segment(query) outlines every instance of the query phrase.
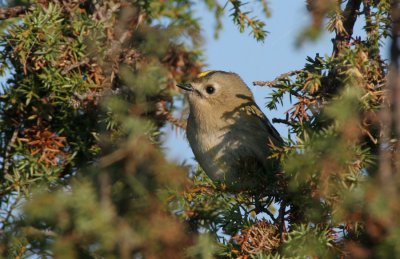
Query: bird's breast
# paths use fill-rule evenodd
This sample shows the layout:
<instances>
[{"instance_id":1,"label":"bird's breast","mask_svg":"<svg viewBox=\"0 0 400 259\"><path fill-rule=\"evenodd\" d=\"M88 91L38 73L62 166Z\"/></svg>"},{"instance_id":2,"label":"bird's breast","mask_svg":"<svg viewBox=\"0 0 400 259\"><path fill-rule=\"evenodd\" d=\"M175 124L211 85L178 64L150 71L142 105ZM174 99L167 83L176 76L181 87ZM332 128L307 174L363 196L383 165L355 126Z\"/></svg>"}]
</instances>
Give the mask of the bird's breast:
<instances>
[{"instance_id":1,"label":"bird's breast","mask_svg":"<svg viewBox=\"0 0 400 259\"><path fill-rule=\"evenodd\" d=\"M218 125L206 124L198 124L198 122L193 120L189 117L187 129L187 137L196 159L207 174L212 180L222 180L229 165L230 150L235 147L238 143L231 138L230 135L229 127L221 127Z\"/></svg>"}]
</instances>

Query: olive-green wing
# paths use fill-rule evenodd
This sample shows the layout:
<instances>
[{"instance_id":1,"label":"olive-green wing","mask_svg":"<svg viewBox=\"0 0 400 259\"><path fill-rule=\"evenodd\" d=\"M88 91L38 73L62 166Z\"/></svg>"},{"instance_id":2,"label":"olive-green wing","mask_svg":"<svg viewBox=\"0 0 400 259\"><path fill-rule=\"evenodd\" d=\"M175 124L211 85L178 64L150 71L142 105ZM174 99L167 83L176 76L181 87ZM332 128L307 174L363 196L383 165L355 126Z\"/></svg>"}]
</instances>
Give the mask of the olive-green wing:
<instances>
[{"instance_id":1,"label":"olive-green wing","mask_svg":"<svg viewBox=\"0 0 400 259\"><path fill-rule=\"evenodd\" d=\"M249 120L251 120L251 123L254 123L254 120L258 120L257 121L261 126L268 134L271 139L272 142L276 145L281 146L283 145L283 141L278 132L277 131L257 105L253 104L251 105L247 105L241 108L242 111L247 113Z\"/></svg>"}]
</instances>

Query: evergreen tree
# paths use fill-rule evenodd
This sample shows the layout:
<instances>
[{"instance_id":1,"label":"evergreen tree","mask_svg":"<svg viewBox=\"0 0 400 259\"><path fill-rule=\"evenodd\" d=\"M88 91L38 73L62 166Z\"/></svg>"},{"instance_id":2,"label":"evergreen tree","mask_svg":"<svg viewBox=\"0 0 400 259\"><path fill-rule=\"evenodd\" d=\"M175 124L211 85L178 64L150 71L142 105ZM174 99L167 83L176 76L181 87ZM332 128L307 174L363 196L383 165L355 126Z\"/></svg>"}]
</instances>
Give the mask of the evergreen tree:
<instances>
[{"instance_id":1,"label":"evergreen tree","mask_svg":"<svg viewBox=\"0 0 400 259\"><path fill-rule=\"evenodd\" d=\"M298 40L316 39L325 28L324 22L328 19L327 29L335 35L330 56L307 57L305 67L279 76L273 81L257 81L253 84L271 88L273 92L267 106L274 109L290 96L291 106L284 118L274 118L274 122L287 124L290 134L283 148L271 146L282 164L278 182L269 183L279 187L279 194L269 195L265 192L230 192L222 185L211 182L201 169L194 171L166 160L160 142L163 127L170 126L185 129L185 120L176 116L182 96L174 85L193 79L203 68L201 45L200 24L193 11L195 2L186 0L149 1L145 0L40 0L8 2L0 12L1 25L0 44L1 73L7 78L0 97L0 214L0 248L4 258L52 257L61 258L377 258L398 258L400 253L400 168L399 164L400 136L400 86L399 67L400 5L399 1L351 0L310 0L305 3L312 18L312 24L303 31ZM246 10L245 2L236 0L218 1L204 1L217 20L216 34L221 27L220 18L227 10L240 31L249 30L256 41L267 37L265 24ZM391 61L384 61L381 55L382 41L392 36ZM362 21L365 36L352 34L356 20ZM262 5L267 16L269 11L266 1L258 0L258 4Z\"/></svg>"}]
</instances>

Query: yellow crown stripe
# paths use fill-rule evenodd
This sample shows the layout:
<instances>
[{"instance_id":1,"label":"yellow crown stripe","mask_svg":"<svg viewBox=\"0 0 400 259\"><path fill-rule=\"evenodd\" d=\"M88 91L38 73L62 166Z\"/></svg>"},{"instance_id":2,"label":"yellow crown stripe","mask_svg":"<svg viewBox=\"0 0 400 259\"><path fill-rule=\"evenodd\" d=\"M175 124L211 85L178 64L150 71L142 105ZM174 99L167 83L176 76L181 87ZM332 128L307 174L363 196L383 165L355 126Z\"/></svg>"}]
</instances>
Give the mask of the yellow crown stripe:
<instances>
[{"instance_id":1,"label":"yellow crown stripe","mask_svg":"<svg viewBox=\"0 0 400 259\"><path fill-rule=\"evenodd\" d=\"M196 77L199 78L203 77L212 72L217 71L215 70L208 70L210 71L206 71L201 73Z\"/></svg>"}]
</instances>

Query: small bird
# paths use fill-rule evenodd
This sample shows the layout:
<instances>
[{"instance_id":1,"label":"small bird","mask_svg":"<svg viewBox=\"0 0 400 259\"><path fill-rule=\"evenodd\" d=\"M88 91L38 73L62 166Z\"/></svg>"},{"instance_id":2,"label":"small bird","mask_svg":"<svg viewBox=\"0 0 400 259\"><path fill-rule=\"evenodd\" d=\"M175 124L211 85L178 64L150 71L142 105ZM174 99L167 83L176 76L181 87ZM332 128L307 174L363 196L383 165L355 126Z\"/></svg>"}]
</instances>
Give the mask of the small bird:
<instances>
[{"instance_id":1,"label":"small bird","mask_svg":"<svg viewBox=\"0 0 400 259\"><path fill-rule=\"evenodd\" d=\"M249 88L236 73L212 70L201 73L189 84L176 85L186 91L188 96L190 111L187 123L187 137L196 159L207 175L214 181L224 182L227 187L236 190L249 190L274 179L274 173L279 169L279 161L274 158L269 158L272 154L272 146L279 147L283 146L283 141L279 134L254 101L253 95Z\"/></svg>"}]
</instances>

